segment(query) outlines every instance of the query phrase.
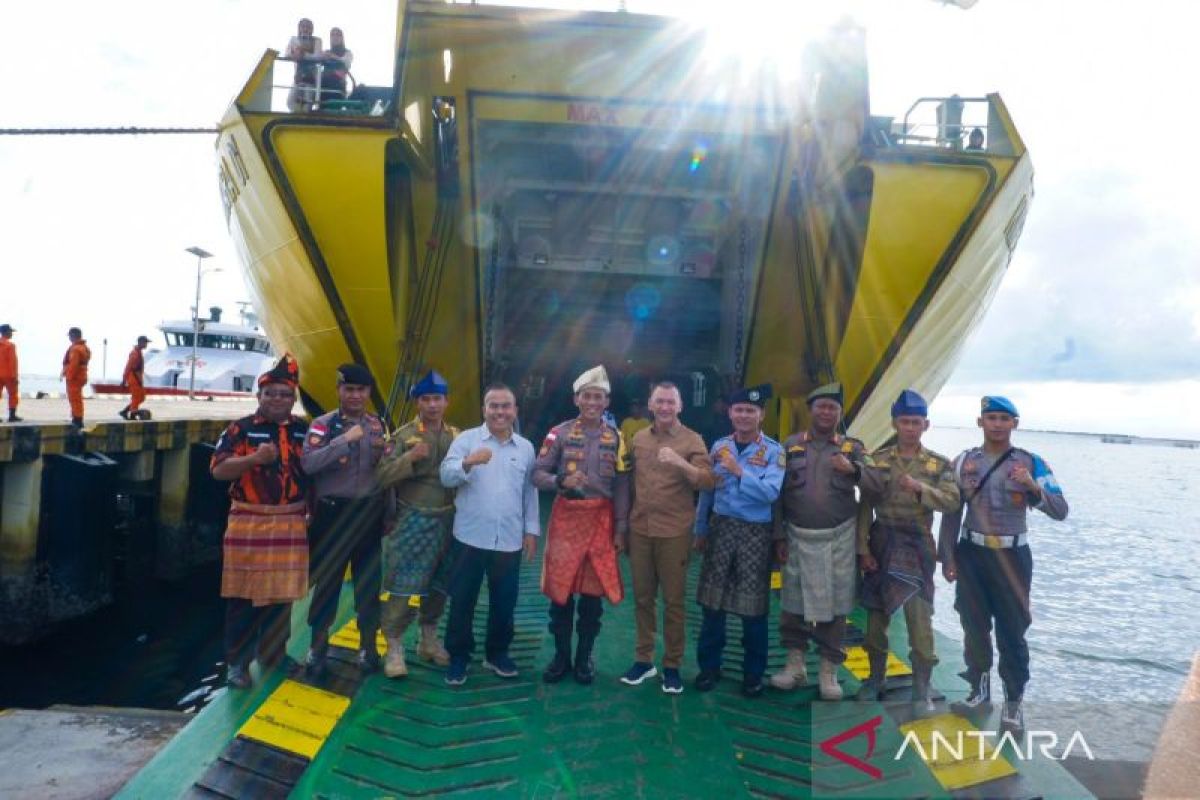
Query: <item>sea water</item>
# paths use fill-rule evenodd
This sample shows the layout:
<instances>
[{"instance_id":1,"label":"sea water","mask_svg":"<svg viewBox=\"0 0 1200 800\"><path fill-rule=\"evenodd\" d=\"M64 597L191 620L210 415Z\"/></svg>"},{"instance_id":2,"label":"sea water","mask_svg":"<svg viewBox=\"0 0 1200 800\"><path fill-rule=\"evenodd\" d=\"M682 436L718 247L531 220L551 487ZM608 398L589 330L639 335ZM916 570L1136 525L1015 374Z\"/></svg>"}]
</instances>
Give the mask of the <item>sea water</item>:
<instances>
[{"instance_id":1,"label":"sea water","mask_svg":"<svg viewBox=\"0 0 1200 800\"><path fill-rule=\"evenodd\" d=\"M1032 677L1026 692L1029 726L1048 718L1059 732L1078 725L1099 758L1148 759L1169 704L1173 703L1200 645L1200 525L1195 516L1200 489L1200 449L1144 444L1109 444L1092 435L1016 431L1013 444L1042 456L1053 470L1071 507L1067 520L1059 523L1036 511L1029 514L1030 546L1033 552L1032 625L1028 635ZM926 434L925 445L950 457L983 441L979 429L934 429ZM937 575L935 629L960 643L963 634L953 607L954 589ZM1002 695L997 676L993 674L994 695Z\"/></svg>"}]
</instances>

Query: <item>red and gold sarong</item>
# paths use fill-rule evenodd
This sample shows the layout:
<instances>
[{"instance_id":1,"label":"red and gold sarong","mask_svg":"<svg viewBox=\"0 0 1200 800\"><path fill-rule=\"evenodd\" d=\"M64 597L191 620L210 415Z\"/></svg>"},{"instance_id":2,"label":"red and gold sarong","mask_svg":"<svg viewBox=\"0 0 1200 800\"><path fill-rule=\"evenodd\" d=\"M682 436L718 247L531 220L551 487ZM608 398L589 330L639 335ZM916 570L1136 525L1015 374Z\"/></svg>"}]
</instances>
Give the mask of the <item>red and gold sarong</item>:
<instances>
[{"instance_id":1,"label":"red and gold sarong","mask_svg":"<svg viewBox=\"0 0 1200 800\"><path fill-rule=\"evenodd\" d=\"M305 514L306 505L302 502L284 505L262 505L233 501L223 542L223 564L221 596L227 598L243 598L251 600L255 606L289 602L303 598L307 594L309 561Z\"/></svg>"},{"instance_id":2,"label":"red and gold sarong","mask_svg":"<svg viewBox=\"0 0 1200 800\"><path fill-rule=\"evenodd\" d=\"M555 499L550 518L541 578L541 591L555 603L562 604L574 593L608 598L611 603L619 603L623 598L623 588L617 563L617 556L613 541L613 502L607 498L569 499L560 496Z\"/></svg>"}]
</instances>

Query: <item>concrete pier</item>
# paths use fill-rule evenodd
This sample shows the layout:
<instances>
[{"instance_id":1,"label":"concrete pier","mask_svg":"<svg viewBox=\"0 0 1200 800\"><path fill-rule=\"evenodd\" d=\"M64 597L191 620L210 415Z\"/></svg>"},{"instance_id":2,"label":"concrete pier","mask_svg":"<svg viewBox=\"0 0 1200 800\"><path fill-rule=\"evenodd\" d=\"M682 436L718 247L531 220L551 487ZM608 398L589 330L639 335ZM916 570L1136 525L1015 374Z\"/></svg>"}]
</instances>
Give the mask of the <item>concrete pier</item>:
<instances>
[{"instance_id":1,"label":"concrete pier","mask_svg":"<svg viewBox=\"0 0 1200 800\"><path fill-rule=\"evenodd\" d=\"M155 418L151 421L126 422L116 415L124 399L89 400L82 432L70 428L67 404L62 399L24 400L18 410L25 422L0 424L0 642L14 644L30 640L52 623L84 614L110 602L115 561L121 557L127 565L145 563L156 578L177 578L196 564L217 559L220 545L221 487L211 481L206 467L211 448L228 422L254 411L255 400L195 401L164 399L147 403Z\"/></svg>"}]
</instances>

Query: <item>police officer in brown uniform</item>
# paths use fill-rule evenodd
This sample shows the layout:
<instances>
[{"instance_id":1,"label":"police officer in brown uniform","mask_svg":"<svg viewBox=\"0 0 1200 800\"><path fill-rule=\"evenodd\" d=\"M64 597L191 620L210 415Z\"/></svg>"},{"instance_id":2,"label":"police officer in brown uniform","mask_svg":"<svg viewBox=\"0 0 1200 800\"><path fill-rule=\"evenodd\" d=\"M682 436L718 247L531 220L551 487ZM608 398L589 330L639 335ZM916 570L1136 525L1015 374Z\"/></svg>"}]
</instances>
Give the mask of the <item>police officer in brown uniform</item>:
<instances>
[{"instance_id":1,"label":"police officer in brown uniform","mask_svg":"<svg viewBox=\"0 0 1200 800\"><path fill-rule=\"evenodd\" d=\"M311 565L314 588L307 621L312 629L312 645L305 664L311 673L324 671L329 637L347 564L351 567L360 640L359 665L371 672L381 665L375 640L380 620L380 549L384 504L375 470L386 450L385 426L379 417L365 411L373 380L369 370L359 364L345 364L337 369L338 409L313 420L305 440L302 466L315 485L316 507L309 528Z\"/></svg>"},{"instance_id":2,"label":"police officer in brown uniform","mask_svg":"<svg viewBox=\"0 0 1200 800\"><path fill-rule=\"evenodd\" d=\"M629 508L628 467L624 443L619 431L603 419L612 389L603 365L582 373L573 384L575 403L580 412L579 416L550 429L539 452L532 478L535 488L556 493L548 529L541 583L543 593L551 599L549 629L555 639L555 656L543 673L543 681L556 684L573 668L575 682L587 685L593 681L595 672L591 654L601 626L604 598L615 605L625 597L617 560L618 547L627 536ZM571 654L573 614L578 607L578 644L573 662Z\"/></svg>"},{"instance_id":3,"label":"police officer in brown uniform","mask_svg":"<svg viewBox=\"0 0 1200 800\"><path fill-rule=\"evenodd\" d=\"M934 511L944 512L957 510L960 496L949 459L922 446L920 439L929 426L927 402L916 391L904 390L890 408L897 442L875 451L864 468L862 483L863 497L858 526L858 554L863 571L862 604L868 611L865 642L871 673L860 689L859 700L879 700L884 698L888 642L887 629L891 615L901 607L904 611L910 648L909 657L913 672L912 697L917 714L934 712L930 691L930 675L937 662L932 625L936 549L931 530Z\"/></svg>"},{"instance_id":4,"label":"police officer in brown uniform","mask_svg":"<svg viewBox=\"0 0 1200 800\"><path fill-rule=\"evenodd\" d=\"M856 524L858 509L855 487L861 477L865 455L863 443L837 433L841 419L843 390L839 382L817 388L807 396L811 419L809 430L789 437L784 443L786 470L781 496L782 528L777 534L777 559L784 564L780 619L780 638L788 652L784 669L770 678L773 686L787 691L807 682L804 658L810 640L815 641L820 653L820 697L825 700L841 700L842 691L836 680L837 667L846 659L841 646L846 618L857 602Z\"/></svg>"}]
</instances>

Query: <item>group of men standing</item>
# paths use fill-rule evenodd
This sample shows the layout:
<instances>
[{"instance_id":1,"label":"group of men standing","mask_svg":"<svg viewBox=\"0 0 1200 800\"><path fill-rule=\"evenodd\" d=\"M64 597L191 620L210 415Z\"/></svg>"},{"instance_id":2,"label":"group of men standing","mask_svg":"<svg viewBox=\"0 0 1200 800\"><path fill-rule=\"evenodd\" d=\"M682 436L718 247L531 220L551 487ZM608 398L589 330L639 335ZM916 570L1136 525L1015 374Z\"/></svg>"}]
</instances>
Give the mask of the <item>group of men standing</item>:
<instances>
[{"instance_id":1,"label":"group of men standing","mask_svg":"<svg viewBox=\"0 0 1200 800\"><path fill-rule=\"evenodd\" d=\"M505 679L519 674L510 654L521 559L533 560L541 533L537 490L554 493L541 576L555 653L541 675L545 682L592 683L604 601L617 605L625 595L617 559L624 553L630 559L636 623L633 663L619 680L633 686L659 675L655 662L659 595L663 597L662 691L682 693L686 575L691 552L703 554L696 598L702 609L695 689L708 692L721 680L727 614L741 616L744 651L741 690L748 697L807 684L806 652L812 645L820 655L819 697L841 699L837 677L847 616L860 601L868 610L866 644L871 668L859 699L881 699L886 689L889 615L903 607L909 631L914 699L919 711L931 708L933 573L939 559L946 579L959 582L956 606L964 624L970 695L954 708L966 714L990 707L991 629L995 624L1007 701L1002 724L1020 727L1020 699L1028 678L1029 560L1024 514L1033 507L1061 520L1068 507L1045 461L1009 444L1017 409L1003 397L984 397L979 421L986 441L952 462L920 444L928 423L926 401L908 389L892 405L895 443L868 455L861 442L841 434L843 391L835 382L808 394L810 426L779 444L761 431L770 386L742 388L727 398L732 433L709 446L680 420L683 397L672 382L655 384L647 402L653 420L627 438L606 416L612 390L603 366L586 371L573 384L577 416L550 429L538 451L513 428L519 411L513 390L499 383L484 390L482 425L460 432L444 423L450 387L434 370L411 389L418 416L389 437L381 420L364 409L373 383L365 367L345 364L338 372L339 408L306 426L289 414L296 387L295 363L286 358L260 379L260 411L229 426L213 458L213 476L234 480L222 594L230 599L226 628L230 684L249 685L250 642L257 636L259 658L268 666L280 660L287 633L279 606L304 596L312 582L310 671L323 669L343 574L351 566L363 669L381 666L374 638L381 625L387 644L385 675L407 675L403 635L415 618L421 626L419 656L444 667L447 685L465 684L474 648L473 615L485 576L490 598L482 667ZM779 633L787 654L783 669L766 679L770 574L775 562L783 569ZM943 513L940 548L931 534L933 511ZM314 503L306 534L302 528L310 483ZM449 598L445 645L436 627Z\"/></svg>"},{"instance_id":2,"label":"group of men standing","mask_svg":"<svg viewBox=\"0 0 1200 800\"><path fill-rule=\"evenodd\" d=\"M79 327L71 327L68 331L69 346L63 357L60 379L64 381L71 414L70 424L76 430L82 429L84 417L84 389L88 382L88 367L92 355ZM0 393L7 393L8 422L24 421L16 414L19 403L19 376L17 352L12 336L17 330L7 323L0 324ZM145 411L139 414L139 409L146 396L144 385L144 361L143 352L150 342L149 337L139 336L127 360L122 379L122 386L130 391L131 402L117 414L128 420L149 418Z\"/></svg>"}]
</instances>

